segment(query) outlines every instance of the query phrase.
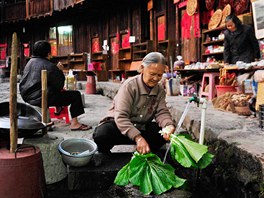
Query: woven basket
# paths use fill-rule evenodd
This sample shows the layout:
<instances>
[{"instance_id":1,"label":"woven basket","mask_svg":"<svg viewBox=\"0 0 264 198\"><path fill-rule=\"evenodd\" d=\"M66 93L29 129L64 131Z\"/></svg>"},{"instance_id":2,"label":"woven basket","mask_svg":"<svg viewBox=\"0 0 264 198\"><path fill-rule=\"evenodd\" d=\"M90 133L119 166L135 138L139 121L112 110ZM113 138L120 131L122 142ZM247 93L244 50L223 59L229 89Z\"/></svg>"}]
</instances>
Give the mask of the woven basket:
<instances>
[{"instance_id":1,"label":"woven basket","mask_svg":"<svg viewBox=\"0 0 264 198\"><path fill-rule=\"evenodd\" d=\"M211 17L209 22L208 25L208 29L210 30L216 28L220 23L222 19L222 11L221 9L217 9Z\"/></svg>"},{"instance_id":2,"label":"woven basket","mask_svg":"<svg viewBox=\"0 0 264 198\"><path fill-rule=\"evenodd\" d=\"M222 13L222 19L220 25L221 26L225 26L225 20L227 16L231 14L231 8L230 4L228 4L223 8Z\"/></svg>"},{"instance_id":3,"label":"woven basket","mask_svg":"<svg viewBox=\"0 0 264 198\"><path fill-rule=\"evenodd\" d=\"M252 114L248 106L238 107L240 106L235 106L235 110L237 114L241 115L248 116Z\"/></svg>"},{"instance_id":4,"label":"woven basket","mask_svg":"<svg viewBox=\"0 0 264 198\"><path fill-rule=\"evenodd\" d=\"M186 10L188 15L191 16L195 14L197 9L198 4L197 0L188 0L187 3Z\"/></svg>"}]
</instances>

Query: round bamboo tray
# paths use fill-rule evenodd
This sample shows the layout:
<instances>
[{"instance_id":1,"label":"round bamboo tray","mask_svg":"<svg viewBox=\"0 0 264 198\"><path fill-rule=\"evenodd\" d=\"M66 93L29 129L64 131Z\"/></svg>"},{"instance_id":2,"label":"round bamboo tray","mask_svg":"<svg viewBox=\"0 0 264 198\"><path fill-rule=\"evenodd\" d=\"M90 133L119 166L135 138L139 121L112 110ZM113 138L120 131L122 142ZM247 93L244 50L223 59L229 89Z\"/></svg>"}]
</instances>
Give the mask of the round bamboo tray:
<instances>
[{"instance_id":1,"label":"round bamboo tray","mask_svg":"<svg viewBox=\"0 0 264 198\"><path fill-rule=\"evenodd\" d=\"M188 15L191 16L195 14L196 10L198 5L197 0L188 0L187 3L187 5L186 10Z\"/></svg>"},{"instance_id":2,"label":"round bamboo tray","mask_svg":"<svg viewBox=\"0 0 264 198\"><path fill-rule=\"evenodd\" d=\"M212 16L208 24L208 28L209 30L214 29L219 25L222 19L222 11L221 9L217 9Z\"/></svg>"},{"instance_id":3,"label":"round bamboo tray","mask_svg":"<svg viewBox=\"0 0 264 198\"><path fill-rule=\"evenodd\" d=\"M227 4L224 8L222 12L222 18L220 26L224 26L225 24L225 20L227 16L231 14L231 8L230 4Z\"/></svg>"}]
</instances>

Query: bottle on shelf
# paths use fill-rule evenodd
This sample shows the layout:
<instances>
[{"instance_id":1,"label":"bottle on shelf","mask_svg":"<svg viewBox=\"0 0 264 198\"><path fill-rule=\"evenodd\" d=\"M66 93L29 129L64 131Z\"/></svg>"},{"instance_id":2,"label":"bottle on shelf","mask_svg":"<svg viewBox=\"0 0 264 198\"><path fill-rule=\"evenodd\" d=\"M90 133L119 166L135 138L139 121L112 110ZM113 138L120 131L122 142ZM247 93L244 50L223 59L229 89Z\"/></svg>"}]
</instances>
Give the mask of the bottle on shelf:
<instances>
[{"instance_id":1,"label":"bottle on shelf","mask_svg":"<svg viewBox=\"0 0 264 198\"><path fill-rule=\"evenodd\" d=\"M73 76L73 71L71 70L69 70L69 73L66 77L66 89L69 90L75 90L76 88L76 80L74 74Z\"/></svg>"}]
</instances>

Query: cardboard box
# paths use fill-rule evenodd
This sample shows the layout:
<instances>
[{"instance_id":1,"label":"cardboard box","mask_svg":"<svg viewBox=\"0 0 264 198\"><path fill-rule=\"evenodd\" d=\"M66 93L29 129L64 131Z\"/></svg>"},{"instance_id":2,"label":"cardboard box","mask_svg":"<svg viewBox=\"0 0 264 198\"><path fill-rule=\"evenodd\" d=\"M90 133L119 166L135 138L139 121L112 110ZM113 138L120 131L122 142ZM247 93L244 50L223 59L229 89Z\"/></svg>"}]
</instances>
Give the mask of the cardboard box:
<instances>
[{"instance_id":1,"label":"cardboard box","mask_svg":"<svg viewBox=\"0 0 264 198\"><path fill-rule=\"evenodd\" d=\"M253 24L253 18L251 14L241 14L243 15L238 15L238 18L241 20L242 24L246 24L251 25Z\"/></svg>"}]
</instances>

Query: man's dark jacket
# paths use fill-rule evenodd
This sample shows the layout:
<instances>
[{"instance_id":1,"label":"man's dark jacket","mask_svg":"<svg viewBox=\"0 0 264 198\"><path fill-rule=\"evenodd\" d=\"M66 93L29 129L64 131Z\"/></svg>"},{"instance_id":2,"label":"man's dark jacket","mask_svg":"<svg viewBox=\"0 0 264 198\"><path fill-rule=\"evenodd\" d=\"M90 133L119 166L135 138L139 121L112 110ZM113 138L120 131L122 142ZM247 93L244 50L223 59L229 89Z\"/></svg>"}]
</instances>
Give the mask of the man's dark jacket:
<instances>
[{"instance_id":1,"label":"man's dark jacket","mask_svg":"<svg viewBox=\"0 0 264 198\"><path fill-rule=\"evenodd\" d=\"M43 70L47 70L47 84L48 104L52 101L56 99L56 95L60 92L61 92L64 86L65 78L65 77L62 71L53 63L48 60L49 59L38 57L32 57L26 65L23 74L21 81L19 85L20 93L24 101L32 105L41 107L42 92L41 77L41 71Z\"/></svg>"},{"instance_id":2,"label":"man's dark jacket","mask_svg":"<svg viewBox=\"0 0 264 198\"><path fill-rule=\"evenodd\" d=\"M260 59L260 50L259 45L252 28L248 25L241 25L241 27L236 30L236 31L232 33L231 31L227 30L224 31L225 38L224 45L224 62L227 63L234 64L238 61L242 61L246 63L254 62L256 57L256 59Z\"/></svg>"}]
</instances>

